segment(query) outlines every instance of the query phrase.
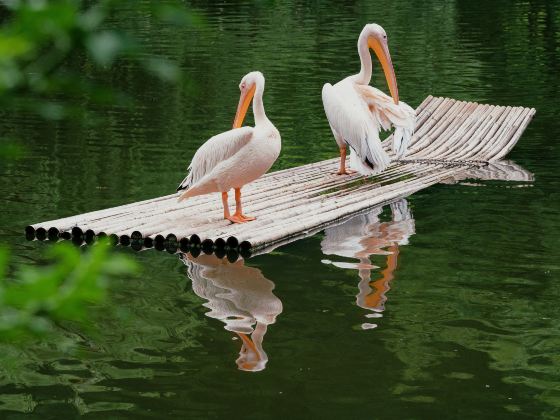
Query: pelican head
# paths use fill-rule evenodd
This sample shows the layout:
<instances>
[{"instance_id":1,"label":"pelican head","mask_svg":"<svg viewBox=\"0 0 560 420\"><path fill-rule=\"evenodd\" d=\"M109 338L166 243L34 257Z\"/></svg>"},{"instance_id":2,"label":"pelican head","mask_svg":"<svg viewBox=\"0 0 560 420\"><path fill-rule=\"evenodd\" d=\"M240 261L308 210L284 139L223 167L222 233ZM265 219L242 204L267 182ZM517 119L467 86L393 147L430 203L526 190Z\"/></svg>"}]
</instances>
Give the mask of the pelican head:
<instances>
[{"instance_id":1,"label":"pelican head","mask_svg":"<svg viewBox=\"0 0 560 420\"><path fill-rule=\"evenodd\" d=\"M391 95L395 104L399 104L399 98L396 78L388 46L387 36L385 30L380 25L372 23L364 26L359 38L359 48L361 43L367 43L367 46L373 50L381 64L386 78Z\"/></svg>"},{"instance_id":2,"label":"pelican head","mask_svg":"<svg viewBox=\"0 0 560 420\"><path fill-rule=\"evenodd\" d=\"M258 71L254 71L245 75L242 79L239 85L240 91L241 92L236 114L233 125L233 128L237 128L241 127L249 106L257 90L258 89L261 93L264 89L265 80L262 73Z\"/></svg>"}]
</instances>

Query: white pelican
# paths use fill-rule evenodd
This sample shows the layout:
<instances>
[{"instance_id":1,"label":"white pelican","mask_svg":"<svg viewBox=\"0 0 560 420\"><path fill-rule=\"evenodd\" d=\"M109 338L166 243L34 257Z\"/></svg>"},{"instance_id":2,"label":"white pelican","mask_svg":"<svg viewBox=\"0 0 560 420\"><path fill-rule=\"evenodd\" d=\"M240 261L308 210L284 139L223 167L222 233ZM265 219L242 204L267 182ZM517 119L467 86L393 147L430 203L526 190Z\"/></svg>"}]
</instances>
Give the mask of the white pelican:
<instances>
[{"instance_id":1,"label":"white pelican","mask_svg":"<svg viewBox=\"0 0 560 420\"><path fill-rule=\"evenodd\" d=\"M340 150L340 166L338 174L350 174L345 165L347 146L351 148L350 165L364 175L370 175L383 171L390 162L389 157L382 147L379 135L380 128L387 130L395 126L392 148L397 158L404 156L414 129L415 121L415 111L403 102L399 102L399 97L396 79L387 43L387 37L383 28L376 24L367 24L360 34L358 41L358 50L362 68L358 74L347 77L333 86L328 83L324 85L322 92L323 103L330 126ZM392 98L375 88L369 86L372 73L372 66L369 48L374 51L382 66Z\"/></svg>"},{"instance_id":2,"label":"white pelican","mask_svg":"<svg viewBox=\"0 0 560 420\"><path fill-rule=\"evenodd\" d=\"M204 143L196 152L188 169L189 173L176 190L187 190L179 196L179 201L195 196L221 191L224 210L224 218L235 223L243 223L256 219L242 214L241 189L244 185L257 179L269 170L279 155L281 147L281 138L278 131L266 116L263 103L263 94L265 83L264 76L259 71L254 71L243 77L239 86L241 94L232 130L216 135ZM255 127L241 127L252 99ZM236 210L234 214L230 214L228 203L228 190L235 189Z\"/></svg>"}]
</instances>

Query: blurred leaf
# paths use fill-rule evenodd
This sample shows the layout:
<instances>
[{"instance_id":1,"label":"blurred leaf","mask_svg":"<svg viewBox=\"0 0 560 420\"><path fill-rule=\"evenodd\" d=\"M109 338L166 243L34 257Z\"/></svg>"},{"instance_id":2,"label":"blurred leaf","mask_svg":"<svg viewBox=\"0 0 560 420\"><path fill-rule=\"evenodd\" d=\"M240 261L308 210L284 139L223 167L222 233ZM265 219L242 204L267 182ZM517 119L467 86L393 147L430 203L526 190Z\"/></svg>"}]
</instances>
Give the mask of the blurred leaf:
<instances>
[{"instance_id":1,"label":"blurred leaf","mask_svg":"<svg viewBox=\"0 0 560 420\"><path fill-rule=\"evenodd\" d=\"M94 60L100 65L105 66L110 65L124 48L124 43L121 37L115 31L105 31L103 32L95 33L89 36L86 42L87 47Z\"/></svg>"},{"instance_id":2,"label":"blurred leaf","mask_svg":"<svg viewBox=\"0 0 560 420\"><path fill-rule=\"evenodd\" d=\"M181 75L177 65L165 59L147 54L127 32L110 29L105 25L107 16L117 10L120 3L125 2L135 5L134 0L98 0L94 2L74 0L4 0L3 24L0 28L0 105L7 113L32 112L47 120L61 120L83 116L89 109L84 103L128 106L132 103L130 97L98 82L98 78L118 62L132 63L163 81L178 82ZM93 304L106 298L108 284L111 277L129 275L138 271L136 264L124 256L112 254L107 243L101 242L83 252L67 244L58 244L49 249L48 256L53 260L45 266L23 266L8 281L8 252L0 247L0 341L39 335L53 330L56 322L64 320L77 322L85 326ZM151 3L150 9L159 21L169 25L188 26L201 25L202 18L189 10L179 1L169 4ZM15 142L3 139L0 145L0 159L11 159L20 155L22 150ZM91 124L97 121L91 114L83 123ZM76 72L76 62L81 70Z\"/></svg>"},{"instance_id":3,"label":"blurred leaf","mask_svg":"<svg viewBox=\"0 0 560 420\"><path fill-rule=\"evenodd\" d=\"M48 250L48 255L54 260L46 267L23 267L12 281L7 281L5 276L7 261L7 252L5 248L0 248L0 317L0 340L7 340L41 334L52 330L56 321L62 320L83 323L89 319L91 304L102 301L106 296L109 278L115 276L129 275L137 271L136 263L121 255L111 255L108 242L101 241L85 253L81 253L78 249L67 243L58 244Z\"/></svg>"},{"instance_id":4,"label":"blurred leaf","mask_svg":"<svg viewBox=\"0 0 560 420\"><path fill-rule=\"evenodd\" d=\"M159 58L151 58L146 61L145 67L147 70L160 79L164 81L171 82L175 82L179 80L181 74L179 69L177 65L169 61Z\"/></svg>"},{"instance_id":5,"label":"blurred leaf","mask_svg":"<svg viewBox=\"0 0 560 420\"><path fill-rule=\"evenodd\" d=\"M2 245L0 245L0 279L6 278L5 277L9 258L9 252L8 248ZM1 287L1 282L0 285Z\"/></svg>"},{"instance_id":6,"label":"blurred leaf","mask_svg":"<svg viewBox=\"0 0 560 420\"><path fill-rule=\"evenodd\" d=\"M59 120L63 119L66 115L65 109L63 105L51 102L45 102L37 105L37 112L44 118L48 120Z\"/></svg>"},{"instance_id":7,"label":"blurred leaf","mask_svg":"<svg viewBox=\"0 0 560 420\"><path fill-rule=\"evenodd\" d=\"M0 160L13 160L21 158L23 156L24 148L18 144L5 139L0 139Z\"/></svg>"},{"instance_id":8,"label":"blurred leaf","mask_svg":"<svg viewBox=\"0 0 560 420\"><path fill-rule=\"evenodd\" d=\"M33 50L33 44L27 39L21 36L15 35L2 34L0 37L0 61L7 61L14 58L18 57L23 56L29 53Z\"/></svg>"},{"instance_id":9,"label":"blurred leaf","mask_svg":"<svg viewBox=\"0 0 560 420\"><path fill-rule=\"evenodd\" d=\"M83 30L87 32L92 31L98 28L102 23L106 16L107 12L101 3L92 7L81 14L78 18L78 24Z\"/></svg>"},{"instance_id":10,"label":"blurred leaf","mask_svg":"<svg viewBox=\"0 0 560 420\"><path fill-rule=\"evenodd\" d=\"M186 26L201 26L204 22L203 18L198 14L185 8L185 6L178 4L163 4L161 5L157 4L154 9L154 14L163 22L183 27Z\"/></svg>"}]
</instances>

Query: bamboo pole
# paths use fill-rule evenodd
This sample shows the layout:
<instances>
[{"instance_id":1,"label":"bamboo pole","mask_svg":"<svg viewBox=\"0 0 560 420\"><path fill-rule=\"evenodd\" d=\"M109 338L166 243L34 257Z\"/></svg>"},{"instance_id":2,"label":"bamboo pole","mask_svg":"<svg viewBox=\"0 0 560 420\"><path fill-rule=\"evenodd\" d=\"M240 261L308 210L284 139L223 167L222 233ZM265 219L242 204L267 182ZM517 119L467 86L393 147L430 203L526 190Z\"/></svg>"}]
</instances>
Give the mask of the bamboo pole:
<instances>
[{"instance_id":1,"label":"bamboo pole","mask_svg":"<svg viewBox=\"0 0 560 420\"><path fill-rule=\"evenodd\" d=\"M443 98L443 100L439 103L437 107L424 123L422 127L415 134L418 139L415 143L410 149L409 154L412 154L421 149L426 145L430 143L430 138L425 133L433 128L438 123L440 119L457 101L447 98Z\"/></svg>"},{"instance_id":2,"label":"bamboo pole","mask_svg":"<svg viewBox=\"0 0 560 420\"><path fill-rule=\"evenodd\" d=\"M448 148L442 152L445 159L452 160L452 156L457 153L467 150L475 146L475 139L472 139L476 129L480 126L473 122L464 134L459 132L456 135L453 142L450 141ZM497 117L501 115L505 111L505 107L500 107L490 106L487 112L482 116L482 120L480 125L482 130L486 133L493 125ZM467 139L466 143L462 138L463 135Z\"/></svg>"},{"instance_id":3,"label":"bamboo pole","mask_svg":"<svg viewBox=\"0 0 560 420\"><path fill-rule=\"evenodd\" d=\"M438 147L442 144L449 144L454 145L460 140L462 150L471 142L475 141L477 131L484 123L486 115L491 114L491 108L487 106L480 106L472 112L470 119L464 121L455 131L449 130L446 133L438 143ZM429 151L421 151L417 156L439 156L448 160L446 154L442 152L440 147L432 148ZM467 157L470 159L474 159L478 157L474 154ZM469 127L469 128L465 134L465 127ZM458 136L457 133L461 133Z\"/></svg>"},{"instance_id":4,"label":"bamboo pole","mask_svg":"<svg viewBox=\"0 0 560 420\"><path fill-rule=\"evenodd\" d=\"M522 113L518 119L513 125L511 134L504 144L500 148L494 147L487 151L488 156L488 160L493 161L503 158L512 149L519 139L521 135L525 130L529 123L532 119L536 111L533 109L524 109L523 113Z\"/></svg>"},{"instance_id":5,"label":"bamboo pole","mask_svg":"<svg viewBox=\"0 0 560 420\"><path fill-rule=\"evenodd\" d=\"M457 148L453 152L446 155L446 159L459 160L469 157L479 157L484 158L478 152L483 142L492 137L493 133L500 128L501 122L505 118L506 118L510 110L508 107L497 107L489 115L487 123L479 133L473 132L468 132L469 141L463 148Z\"/></svg>"},{"instance_id":6,"label":"bamboo pole","mask_svg":"<svg viewBox=\"0 0 560 420\"><path fill-rule=\"evenodd\" d=\"M508 128L507 121L513 117L517 116L520 110L517 108L508 107L500 119L500 123L496 125L495 130L491 130L483 136L483 133L477 133L477 138L478 140L475 147L469 151L469 153L478 156L485 160L484 150L491 141L501 144L503 140L502 139ZM466 154L466 152L461 152L458 157L463 158Z\"/></svg>"},{"instance_id":7,"label":"bamboo pole","mask_svg":"<svg viewBox=\"0 0 560 420\"><path fill-rule=\"evenodd\" d=\"M454 101L445 112L445 114L433 125L434 129L429 133L423 136L423 142L421 145L422 149L419 151L411 151L410 155L416 154L421 155L426 155L424 151L431 148L435 145L437 145L437 139L441 136L448 132L449 129L457 125L457 119L460 118L462 110L472 105L468 103L460 101Z\"/></svg>"},{"instance_id":8,"label":"bamboo pole","mask_svg":"<svg viewBox=\"0 0 560 420\"><path fill-rule=\"evenodd\" d=\"M470 131L468 130L478 126L481 121L482 117L489 109L489 107L467 103L467 105L460 110L455 117L454 124L450 124L447 128L438 138L425 148L417 155L424 155L441 156L442 149L449 145L454 144L457 139L463 139L462 145L465 143L464 138L465 131Z\"/></svg>"}]
</instances>

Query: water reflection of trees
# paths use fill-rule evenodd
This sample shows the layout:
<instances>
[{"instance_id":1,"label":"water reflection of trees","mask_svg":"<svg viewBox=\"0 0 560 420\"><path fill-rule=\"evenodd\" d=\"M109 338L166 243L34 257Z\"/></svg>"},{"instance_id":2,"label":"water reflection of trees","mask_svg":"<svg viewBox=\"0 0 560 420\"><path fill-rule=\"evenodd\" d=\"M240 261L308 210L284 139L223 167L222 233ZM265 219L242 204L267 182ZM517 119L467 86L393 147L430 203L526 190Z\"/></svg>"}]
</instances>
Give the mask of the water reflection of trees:
<instances>
[{"instance_id":1,"label":"water reflection of trees","mask_svg":"<svg viewBox=\"0 0 560 420\"><path fill-rule=\"evenodd\" d=\"M264 370L268 361L268 357L263 347L263 340L269 325L274 323L277 316L283 311L282 303L273 293L274 283L264 277L261 271L257 268L246 266L244 260L240 259L233 264L224 259L220 259L214 255L201 255L195 258L188 254L181 254L180 257L187 267L188 276L192 282L192 289L200 297L207 301L202 305L209 309L205 316L219 320L225 324L224 328L236 334L241 341L241 348L236 362L240 370L249 371L259 371Z\"/></svg>"}]
</instances>

